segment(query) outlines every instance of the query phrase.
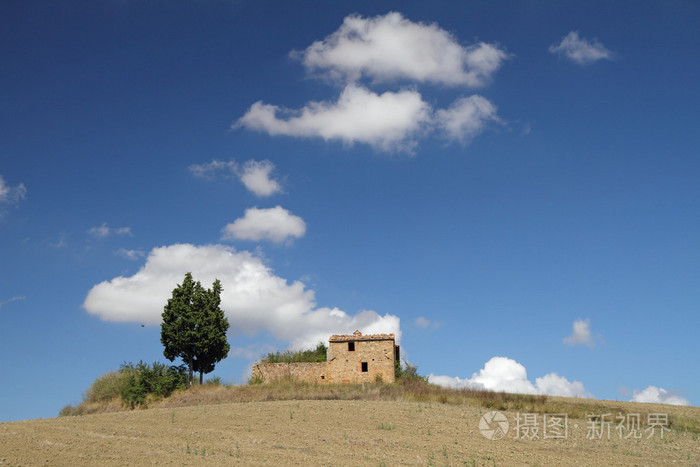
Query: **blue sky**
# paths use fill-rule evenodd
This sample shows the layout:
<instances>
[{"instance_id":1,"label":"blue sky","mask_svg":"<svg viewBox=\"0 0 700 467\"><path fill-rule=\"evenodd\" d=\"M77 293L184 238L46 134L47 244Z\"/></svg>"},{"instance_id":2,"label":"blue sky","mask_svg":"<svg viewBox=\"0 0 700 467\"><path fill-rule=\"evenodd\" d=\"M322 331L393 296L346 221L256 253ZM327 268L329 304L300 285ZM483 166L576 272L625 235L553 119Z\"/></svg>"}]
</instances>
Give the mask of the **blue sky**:
<instances>
[{"instance_id":1,"label":"blue sky","mask_svg":"<svg viewBox=\"0 0 700 467\"><path fill-rule=\"evenodd\" d=\"M253 361L267 351L307 345L336 332L393 332L399 335L403 356L438 384L612 399L699 404L700 174L699 148L700 4L693 2L241 2L222 1L185 2L3 2L0 8L0 94L0 356L7 380L0 388L0 421L55 416L64 404L77 403L93 379L126 361L163 361L158 322L166 299L188 270L206 286L220 278L232 350L212 373L236 384L244 381Z\"/></svg>"}]
</instances>

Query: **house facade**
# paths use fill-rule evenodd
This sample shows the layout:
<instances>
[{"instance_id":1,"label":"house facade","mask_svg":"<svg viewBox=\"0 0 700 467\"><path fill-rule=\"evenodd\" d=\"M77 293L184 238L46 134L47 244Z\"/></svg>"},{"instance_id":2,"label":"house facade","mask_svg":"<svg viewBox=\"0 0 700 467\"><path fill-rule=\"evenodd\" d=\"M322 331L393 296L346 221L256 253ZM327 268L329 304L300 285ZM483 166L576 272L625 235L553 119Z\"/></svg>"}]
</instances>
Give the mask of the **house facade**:
<instances>
[{"instance_id":1,"label":"house facade","mask_svg":"<svg viewBox=\"0 0 700 467\"><path fill-rule=\"evenodd\" d=\"M345 335L334 335L329 338L329 342L326 362L304 363L258 363L253 366L253 377L266 382L289 377L304 381L323 383L356 383L381 381L390 383L395 381L395 362L400 361L400 353L399 346L395 344L395 334L372 334L364 335L357 330L353 334Z\"/></svg>"}]
</instances>

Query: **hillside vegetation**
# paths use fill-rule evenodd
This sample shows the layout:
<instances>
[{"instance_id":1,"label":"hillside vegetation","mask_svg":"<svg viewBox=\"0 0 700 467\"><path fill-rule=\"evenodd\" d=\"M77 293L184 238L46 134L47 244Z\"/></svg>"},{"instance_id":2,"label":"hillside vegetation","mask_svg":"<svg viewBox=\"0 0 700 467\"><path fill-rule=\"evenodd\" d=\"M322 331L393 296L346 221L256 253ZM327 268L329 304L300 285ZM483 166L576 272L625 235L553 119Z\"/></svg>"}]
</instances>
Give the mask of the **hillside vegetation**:
<instances>
[{"instance_id":1,"label":"hillside vegetation","mask_svg":"<svg viewBox=\"0 0 700 467\"><path fill-rule=\"evenodd\" d=\"M288 379L272 383L225 386L216 378L203 385L185 386L187 369L139 363L126 365L97 379L87 391L81 405L64 407L59 418L0 424L0 465L136 465L159 464L196 465L430 465L480 466L515 465L700 465L700 408L514 394L499 392L449 389L430 384L410 366L394 384L315 384ZM515 421L528 414L542 426L546 414L568 415L568 433L562 439L522 438ZM611 415L641 419L640 436L618 436L613 427L605 436ZM482 430L483 419L497 411L511 423L502 439L489 438ZM655 414L667 415L667 430L654 432L646 421Z\"/></svg>"},{"instance_id":2,"label":"hillside vegetation","mask_svg":"<svg viewBox=\"0 0 700 467\"><path fill-rule=\"evenodd\" d=\"M69 405L63 408L59 415L78 415L86 413L92 413L118 411L142 406L147 407L148 403L169 397L174 391L185 389L189 381L186 366L169 366L156 362L150 365L142 361L135 365L130 362L122 364L118 371L111 371L101 376L94 381L85 393L81 404L76 407Z\"/></svg>"},{"instance_id":3,"label":"hillside vegetation","mask_svg":"<svg viewBox=\"0 0 700 467\"><path fill-rule=\"evenodd\" d=\"M136 404L124 397L123 382L135 380L124 376L133 370L128 366L116 373L109 373L97 379L86 393L85 401L77 406L67 406L60 412L61 416L124 411L135 409L196 406L216 404L276 401L327 400L412 402L474 407L491 410L544 414L567 414L569 418L585 421L587 415L606 413L627 415L631 411L645 419L649 413L659 412L658 406L649 404L633 404L622 402L567 398L462 389L450 389L431 384L417 374L414 368L394 384L371 383L361 384L317 384L287 379L273 383L232 386L222 385L219 380L212 380L203 385L195 385L188 389L183 387L177 388L170 394L154 392L149 393ZM677 414L670 414L668 428L684 432L700 433L700 417Z\"/></svg>"},{"instance_id":4,"label":"hillside vegetation","mask_svg":"<svg viewBox=\"0 0 700 467\"><path fill-rule=\"evenodd\" d=\"M327 347L323 342L319 342L314 349L300 350L296 351L288 350L282 352L278 351L273 353L268 353L266 357L262 358L262 362L267 363L289 363L312 362L326 362L327 358Z\"/></svg>"},{"instance_id":5,"label":"hillside vegetation","mask_svg":"<svg viewBox=\"0 0 700 467\"><path fill-rule=\"evenodd\" d=\"M259 385L228 388L221 386L196 386L188 391L177 391L170 397L161 400L160 408L17 422L0 423L0 465L212 465L290 465L379 466L386 465L447 466L584 465L589 466L700 465L700 434L674 429L648 437L618 437L614 430L610 436L589 437L589 423L570 419L568 435L561 439L544 439L541 430L539 438L529 439L518 438L517 411L501 411L511 425L503 438L494 441L481 433L482 420L491 412L449 392L432 392L433 388L418 389L414 384L323 387L282 383L278 385ZM617 402L613 406L629 413L640 412L642 408L667 413L673 421L685 416L700 419L700 408ZM594 413L607 413L608 402L547 399L541 406L586 402ZM419 398L446 397L445 402L409 402L366 399L410 396ZM515 398L502 401L495 397L494 404L527 404L529 398ZM259 398L284 398L288 400L244 401ZM339 400L289 400L303 397ZM240 402L225 403L232 398ZM542 416L537 420L542 428Z\"/></svg>"}]
</instances>

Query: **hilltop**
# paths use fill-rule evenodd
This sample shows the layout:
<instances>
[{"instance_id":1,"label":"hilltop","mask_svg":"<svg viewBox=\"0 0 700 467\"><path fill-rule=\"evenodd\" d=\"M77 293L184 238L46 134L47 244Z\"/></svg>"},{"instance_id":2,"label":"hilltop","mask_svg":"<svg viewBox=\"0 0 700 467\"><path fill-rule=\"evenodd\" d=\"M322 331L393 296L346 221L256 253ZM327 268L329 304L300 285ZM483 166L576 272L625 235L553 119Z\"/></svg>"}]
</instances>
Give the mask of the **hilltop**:
<instances>
[{"instance_id":1,"label":"hilltop","mask_svg":"<svg viewBox=\"0 0 700 467\"><path fill-rule=\"evenodd\" d=\"M115 413L102 413L0 424L0 465L31 464L100 464L111 465L163 463L219 465L242 464L375 465L407 464L418 465L536 465L551 464L606 465L698 465L700 461L700 408L480 392L449 390L418 381L380 385L322 385L287 383L228 387L213 385L198 386L149 403L148 409L126 410L114 402L104 405L101 410L121 410ZM566 433L557 433L556 426L549 424L549 436L545 438L544 416L566 413ZM620 413L627 420L640 416L641 424L639 434L626 429L617 433L615 417ZM651 430L646 421L659 414L666 416L668 424ZM504 427L504 419L509 425L503 439L491 440L484 436L497 437L490 428ZM517 420L531 421L535 420L528 430L516 430ZM589 417L605 415L602 426ZM498 411L502 418L492 418L490 411ZM604 428L611 419L610 434ZM484 426L484 415L492 422Z\"/></svg>"}]
</instances>

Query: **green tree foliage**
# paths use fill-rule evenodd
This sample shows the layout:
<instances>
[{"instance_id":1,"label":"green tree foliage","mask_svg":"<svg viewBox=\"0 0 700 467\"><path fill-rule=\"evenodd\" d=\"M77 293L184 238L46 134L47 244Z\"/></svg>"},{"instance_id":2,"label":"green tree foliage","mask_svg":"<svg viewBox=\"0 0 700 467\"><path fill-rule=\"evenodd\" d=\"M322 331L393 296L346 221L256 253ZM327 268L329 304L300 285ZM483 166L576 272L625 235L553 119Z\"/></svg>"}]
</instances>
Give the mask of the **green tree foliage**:
<instances>
[{"instance_id":1,"label":"green tree foliage","mask_svg":"<svg viewBox=\"0 0 700 467\"><path fill-rule=\"evenodd\" d=\"M410 364L404 360L405 367L402 367L399 360L395 360L395 379L398 381L419 381L424 383L428 383L428 376L420 376L416 366Z\"/></svg>"},{"instance_id":2,"label":"green tree foliage","mask_svg":"<svg viewBox=\"0 0 700 467\"><path fill-rule=\"evenodd\" d=\"M325 362L327 359L327 347L323 342L319 342L315 349L312 349L296 351L287 350L283 352L268 353L262 360L268 363L285 363L308 362Z\"/></svg>"},{"instance_id":3,"label":"green tree foliage","mask_svg":"<svg viewBox=\"0 0 700 467\"><path fill-rule=\"evenodd\" d=\"M132 407L142 404L146 401L146 397L150 394L159 397L169 397L175 389L180 389L185 387L188 381L187 371L185 366L169 366L155 361L152 366L140 361L136 366L131 363L125 363L121 365L120 371L124 377L124 382L120 389L120 394L124 402Z\"/></svg>"},{"instance_id":4,"label":"green tree foliage","mask_svg":"<svg viewBox=\"0 0 700 467\"><path fill-rule=\"evenodd\" d=\"M193 372L200 372L200 385L203 380L203 374L213 371L215 364L227 356L230 347L225 336L229 326L228 321L220 307L222 287L219 279L215 280L211 289L204 289L200 283L192 279L192 274L188 272L185 276L183 283L175 288L162 313L161 341L165 348L164 355L171 361L180 357L189 369L189 383L193 382Z\"/></svg>"},{"instance_id":5,"label":"green tree foliage","mask_svg":"<svg viewBox=\"0 0 700 467\"><path fill-rule=\"evenodd\" d=\"M132 408L146 403L150 394L154 398L169 397L175 390L185 388L188 382L187 368L183 365L177 366L169 366L163 363L155 362L151 365L141 361L137 364L123 363L117 371L111 371L97 378L86 392L83 399L83 404L77 407L67 406L62 414L67 415L84 413L87 404L106 404L119 397L124 403Z\"/></svg>"}]
</instances>

